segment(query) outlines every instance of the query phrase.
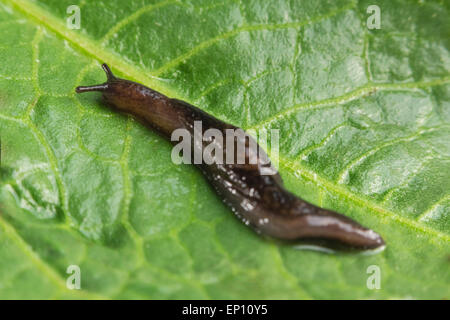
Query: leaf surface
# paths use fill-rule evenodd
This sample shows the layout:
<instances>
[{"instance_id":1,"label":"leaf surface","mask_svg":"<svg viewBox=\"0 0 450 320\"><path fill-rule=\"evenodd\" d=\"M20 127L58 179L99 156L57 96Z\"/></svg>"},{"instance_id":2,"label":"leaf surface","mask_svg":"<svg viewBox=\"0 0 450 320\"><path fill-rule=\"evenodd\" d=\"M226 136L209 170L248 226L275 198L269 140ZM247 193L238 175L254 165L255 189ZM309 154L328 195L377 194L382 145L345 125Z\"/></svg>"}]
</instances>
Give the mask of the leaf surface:
<instances>
[{"instance_id":1,"label":"leaf surface","mask_svg":"<svg viewBox=\"0 0 450 320\"><path fill-rule=\"evenodd\" d=\"M381 1L381 29L369 30L366 26L368 1L337 1L145 1L3 0L0 5L0 126L2 160L0 190L0 298L211 298L218 299L449 298L450 161L450 45L449 6L443 2ZM104 82L100 62L107 62L118 76L137 81L173 97L186 100L221 119L247 129L264 130L279 129L281 146L278 159L281 173L289 189L314 204L338 211L381 233L388 247L378 255L330 254L300 250L266 241L238 221L217 197L194 166L177 166L170 161L171 145L130 118L110 111L100 102L98 94L75 95L75 86ZM66 289L67 266L80 265L82 290ZM66 28L67 6L78 3L81 14L81 30ZM366 286L372 264L381 269L381 289L371 290Z\"/></svg>"}]
</instances>

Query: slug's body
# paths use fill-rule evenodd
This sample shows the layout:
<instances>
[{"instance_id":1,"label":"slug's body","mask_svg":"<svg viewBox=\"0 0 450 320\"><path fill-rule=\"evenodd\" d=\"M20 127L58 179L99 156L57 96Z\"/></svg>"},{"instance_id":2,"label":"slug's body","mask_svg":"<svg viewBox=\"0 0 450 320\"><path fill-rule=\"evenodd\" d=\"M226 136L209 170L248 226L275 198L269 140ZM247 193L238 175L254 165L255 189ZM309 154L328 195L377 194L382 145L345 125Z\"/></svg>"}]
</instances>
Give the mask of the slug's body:
<instances>
[{"instance_id":1,"label":"slug's body","mask_svg":"<svg viewBox=\"0 0 450 320\"><path fill-rule=\"evenodd\" d=\"M365 249L373 249L383 246L384 242L378 234L371 230L363 227L354 221L340 214L314 206L300 199L285 189L280 176L275 170L273 175L262 174L262 170L274 170L270 165L258 160L254 165L245 160L245 164L224 164L214 163L210 164L202 163L197 165L223 200L245 223L250 225L257 231L265 235L293 243L313 243L332 248ZM169 138L175 129L187 129L194 136L194 121L201 121L203 131L213 128L218 130L225 134L225 129L240 129L215 118L199 109L185 102L167 97L151 89L137 83L115 77L111 72L106 64L102 65L108 77L107 82L99 85L76 88L77 93L92 91L101 91L107 103L120 111L131 114L163 135ZM205 145L211 141L201 141ZM225 142L222 150L226 150Z\"/></svg>"}]
</instances>

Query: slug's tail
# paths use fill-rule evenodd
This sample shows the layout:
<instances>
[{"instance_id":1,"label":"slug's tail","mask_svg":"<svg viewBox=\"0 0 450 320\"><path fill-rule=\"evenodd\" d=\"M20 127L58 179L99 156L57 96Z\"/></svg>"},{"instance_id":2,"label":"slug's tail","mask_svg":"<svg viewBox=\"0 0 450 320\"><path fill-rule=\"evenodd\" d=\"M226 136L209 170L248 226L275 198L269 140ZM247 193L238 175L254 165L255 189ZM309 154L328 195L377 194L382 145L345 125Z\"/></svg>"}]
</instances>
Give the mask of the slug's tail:
<instances>
[{"instance_id":1,"label":"slug's tail","mask_svg":"<svg viewBox=\"0 0 450 320\"><path fill-rule=\"evenodd\" d=\"M328 243L332 242L338 249L343 246L349 249L366 250L371 250L383 248L385 246L385 242L379 234L372 230L364 227L355 221L344 216L333 212L323 210L327 213L319 218L314 216L310 221L315 226L322 223L328 224L329 229L323 237Z\"/></svg>"},{"instance_id":2,"label":"slug's tail","mask_svg":"<svg viewBox=\"0 0 450 320\"><path fill-rule=\"evenodd\" d=\"M102 84L89 86L79 86L75 89L77 93L80 93L92 91L101 91L99 92L105 91L109 88L109 84L115 80L116 80L116 78L106 63L102 63L102 67L106 74L107 78L107 82L106 82Z\"/></svg>"},{"instance_id":3,"label":"slug's tail","mask_svg":"<svg viewBox=\"0 0 450 320\"><path fill-rule=\"evenodd\" d=\"M317 208L317 211L312 214L307 214L298 218L302 223L303 229L299 227L299 231L303 235L299 238L308 238L316 240L319 245L321 243L325 246L332 249L365 250L379 249L385 246L385 242L379 234L370 229L364 227L355 221L343 215L328 210ZM312 208L314 206L307 204Z\"/></svg>"},{"instance_id":4,"label":"slug's tail","mask_svg":"<svg viewBox=\"0 0 450 320\"><path fill-rule=\"evenodd\" d=\"M378 249L384 247L385 243L381 236L372 230L366 228L350 218L336 212L318 207L302 200L283 188L279 187L279 189L267 189L270 191L260 192L265 195L262 198L262 209L257 216L257 220L252 221L252 224L265 233L273 237L288 241L297 245L302 244L313 244L331 249L346 250L369 250ZM267 223L260 224L259 220L267 217ZM284 203L281 207L279 203Z\"/></svg>"}]
</instances>

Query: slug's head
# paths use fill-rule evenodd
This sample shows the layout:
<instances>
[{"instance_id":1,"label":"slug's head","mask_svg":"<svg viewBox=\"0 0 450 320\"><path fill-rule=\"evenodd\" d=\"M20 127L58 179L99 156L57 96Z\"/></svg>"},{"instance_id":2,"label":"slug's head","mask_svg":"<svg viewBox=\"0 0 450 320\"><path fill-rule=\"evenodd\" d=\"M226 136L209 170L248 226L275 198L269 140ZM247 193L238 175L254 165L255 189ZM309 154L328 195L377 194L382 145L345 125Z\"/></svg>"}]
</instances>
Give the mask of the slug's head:
<instances>
[{"instance_id":1,"label":"slug's head","mask_svg":"<svg viewBox=\"0 0 450 320\"><path fill-rule=\"evenodd\" d=\"M106 63L101 66L105 72L107 77L107 81L101 84L89 86L79 86L75 89L77 93L81 93L93 91L98 91L103 93L103 98L108 104L126 112L136 112L141 104L140 102L145 98L147 88L137 83L115 77Z\"/></svg>"}]
</instances>

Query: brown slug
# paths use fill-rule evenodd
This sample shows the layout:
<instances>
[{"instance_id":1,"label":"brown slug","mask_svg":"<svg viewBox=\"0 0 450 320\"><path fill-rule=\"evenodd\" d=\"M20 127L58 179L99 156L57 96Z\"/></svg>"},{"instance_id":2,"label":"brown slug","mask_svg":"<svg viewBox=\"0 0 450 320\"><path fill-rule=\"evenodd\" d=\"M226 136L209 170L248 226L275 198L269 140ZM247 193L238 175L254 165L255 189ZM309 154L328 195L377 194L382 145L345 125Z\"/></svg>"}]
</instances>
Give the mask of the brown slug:
<instances>
[{"instance_id":1,"label":"brown slug","mask_svg":"<svg viewBox=\"0 0 450 320\"><path fill-rule=\"evenodd\" d=\"M375 232L340 214L317 207L302 200L284 188L281 177L269 162L260 161L260 157L268 157L264 152L260 153L256 163L250 164L248 160L249 152L245 149L245 164L200 163L196 164L216 191L237 216L259 233L294 244L316 244L330 248L363 250L384 247L384 240ZM158 92L137 83L115 77L107 65L102 64L107 76L107 82L98 85L77 87L76 92L100 91L108 104L119 111L134 115L139 120L169 138L176 128L189 131L193 144L194 154L208 142L203 137L198 144L194 138L194 121L201 121L203 132L209 129L216 129L224 133L228 129L238 130L239 128L224 122L185 102L167 97ZM262 170L273 170L272 175L262 174ZM225 142L221 142L223 150L227 150ZM245 148L249 147L249 140L245 140ZM246 139L252 139L248 135Z\"/></svg>"}]
</instances>

